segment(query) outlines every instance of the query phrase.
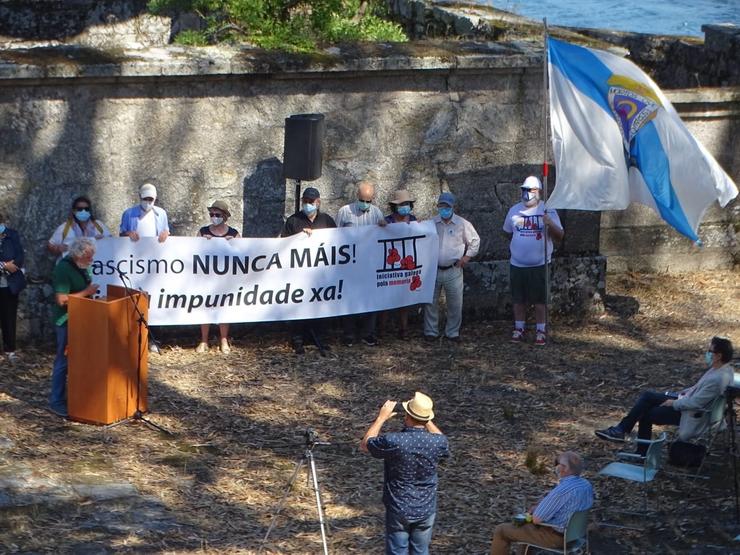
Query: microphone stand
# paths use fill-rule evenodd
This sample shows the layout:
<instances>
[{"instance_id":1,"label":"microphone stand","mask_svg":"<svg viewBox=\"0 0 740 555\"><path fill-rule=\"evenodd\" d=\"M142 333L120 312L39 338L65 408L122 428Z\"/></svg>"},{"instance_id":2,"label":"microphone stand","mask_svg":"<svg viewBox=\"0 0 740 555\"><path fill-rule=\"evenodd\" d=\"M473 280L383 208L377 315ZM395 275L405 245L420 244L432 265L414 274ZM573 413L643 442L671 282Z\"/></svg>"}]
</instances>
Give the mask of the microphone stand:
<instances>
[{"instance_id":1,"label":"microphone stand","mask_svg":"<svg viewBox=\"0 0 740 555\"><path fill-rule=\"evenodd\" d=\"M141 374L143 331L145 327L151 336L150 328L147 321L140 309L137 303L132 296L132 289L133 285L127 275L117 268L116 271L126 293L137 315L138 328L137 337L137 349L136 388L136 409L134 413L131 417L106 426L107 428L111 428L128 421L133 420L137 420L141 421L152 428L169 435L174 435L172 432L146 418L140 408L140 396ZM137 292L141 295L145 293L142 291ZM129 284L126 283L126 279L129 279Z\"/></svg>"}]
</instances>

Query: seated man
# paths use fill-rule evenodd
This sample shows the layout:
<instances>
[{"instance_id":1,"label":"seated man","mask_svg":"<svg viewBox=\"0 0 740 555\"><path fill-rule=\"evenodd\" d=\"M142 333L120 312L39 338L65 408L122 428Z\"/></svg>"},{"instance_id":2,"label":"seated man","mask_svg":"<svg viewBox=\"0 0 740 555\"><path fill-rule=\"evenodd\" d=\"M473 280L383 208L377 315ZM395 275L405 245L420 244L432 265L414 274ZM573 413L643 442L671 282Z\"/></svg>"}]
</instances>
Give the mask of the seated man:
<instances>
[{"instance_id":1,"label":"seated man","mask_svg":"<svg viewBox=\"0 0 740 555\"><path fill-rule=\"evenodd\" d=\"M733 347L729 339L715 336L711 340L708 350L705 354L705 361L709 368L695 385L676 394L668 392L662 393L647 391L643 393L629 412L617 425L594 432L599 438L610 441L623 442L626 434L631 432L636 423L639 423L638 438L649 440L652 436L652 425L679 425L679 439L687 441L700 434L706 425L705 413L697 411L707 408L714 399L724 393L727 386L732 382L734 375L733 368L729 363L733 355ZM646 453L648 445L638 444L637 452L642 455Z\"/></svg>"},{"instance_id":2,"label":"seated man","mask_svg":"<svg viewBox=\"0 0 740 555\"><path fill-rule=\"evenodd\" d=\"M532 513L527 515L527 522L520 525L512 523L500 524L495 528L491 550L491 555L509 555L511 542L525 542L552 548L562 547L564 530L570 518L575 512L590 509L593 504L593 489L590 483L580 476L583 466L580 456L574 452L564 452L556 458L555 472L560 482L533 508Z\"/></svg>"}]
</instances>

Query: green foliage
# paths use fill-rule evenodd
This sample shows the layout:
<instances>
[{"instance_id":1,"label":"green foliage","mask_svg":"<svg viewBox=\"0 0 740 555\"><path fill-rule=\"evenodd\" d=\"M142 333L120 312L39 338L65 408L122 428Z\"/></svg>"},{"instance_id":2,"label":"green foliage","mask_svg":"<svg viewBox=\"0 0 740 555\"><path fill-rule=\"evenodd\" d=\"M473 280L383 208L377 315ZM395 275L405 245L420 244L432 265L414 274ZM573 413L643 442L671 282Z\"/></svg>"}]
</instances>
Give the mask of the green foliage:
<instances>
[{"instance_id":1,"label":"green foliage","mask_svg":"<svg viewBox=\"0 0 740 555\"><path fill-rule=\"evenodd\" d=\"M267 49L277 49L298 52L311 52L320 45L342 41L377 41L402 42L408 40L400 26L388 20L383 0L150 0L147 7L152 13L172 15L183 12L193 12L203 20L204 29L199 31L191 30L182 31L175 39L178 44L201 45L222 42L249 42Z\"/></svg>"}]
</instances>

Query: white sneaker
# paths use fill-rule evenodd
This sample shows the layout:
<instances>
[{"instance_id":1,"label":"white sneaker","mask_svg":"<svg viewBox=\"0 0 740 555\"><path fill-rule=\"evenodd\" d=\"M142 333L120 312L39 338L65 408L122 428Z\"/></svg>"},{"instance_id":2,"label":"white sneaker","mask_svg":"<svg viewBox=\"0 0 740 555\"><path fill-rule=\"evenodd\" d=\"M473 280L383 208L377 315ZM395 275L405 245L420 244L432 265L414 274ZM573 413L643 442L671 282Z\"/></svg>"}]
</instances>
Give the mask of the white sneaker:
<instances>
[{"instance_id":1,"label":"white sneaker","mask_svg":"<svg viewBox=\"0 0 740 555\"><path fill-rule=\"evenodd\" d=\"M6 355L10 363L14 363L18 361L19 359L18 355L14 352L7 352Z\"/></svg>"},{"instance_id":2,"label":"white sneaker","mask_svg":"<svg viewBox=\"0 0 740 555\"><path fill-rule=\"evenodd\" d=\"M197 354L198 353L204 353L208 352L209 348L207 343L206 342L203 342L199 343L195 350Z\"/></svg>"},{"instance_id":3,"label":"white sneaker","mask_svg":"<svg viewBox=\"0 0 740 555\"><path fill-rule=\"evenodd\" d=\"M228 341L228 339L222 337L220 345L220 349L223 354L229 354L231 351Z\"/></svg>"}]
</instances>

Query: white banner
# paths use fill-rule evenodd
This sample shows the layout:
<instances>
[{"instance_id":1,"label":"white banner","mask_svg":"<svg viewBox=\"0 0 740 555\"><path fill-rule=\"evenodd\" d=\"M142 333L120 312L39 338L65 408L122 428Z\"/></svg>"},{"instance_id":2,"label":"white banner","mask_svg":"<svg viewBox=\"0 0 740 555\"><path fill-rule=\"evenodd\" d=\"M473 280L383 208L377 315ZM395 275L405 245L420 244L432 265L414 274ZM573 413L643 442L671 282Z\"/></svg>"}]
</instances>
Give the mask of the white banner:
<instances>
[{"instance_id":1,"label":"white banner","mask_svg":"<svg viewBox=\"0 0 740 555\"><path fill-rule=\"evenodd\" d=\"M377 226L316 230L309 236L303 233L287 238L266 239L248 238L237 239L169 237L164 244L151 237L134 242L127 238L99 239L92 269L94 282L100 284L102 294L107 284L121 285L120 270L132 288L147 291L150 295L149 324L154 325L176 325L291 320L328 317L382 310L432 301L438 259L438 239L433 221L391 224L383 228Z\"/></svg>"}]
</instances>

